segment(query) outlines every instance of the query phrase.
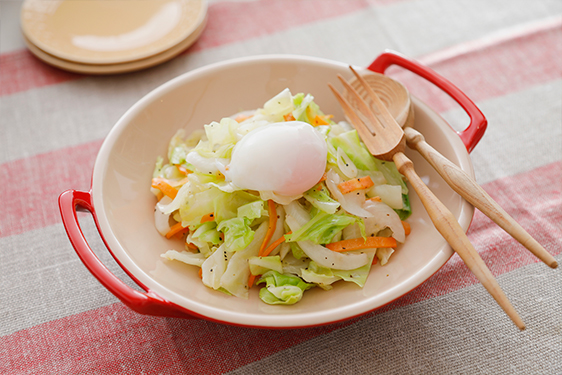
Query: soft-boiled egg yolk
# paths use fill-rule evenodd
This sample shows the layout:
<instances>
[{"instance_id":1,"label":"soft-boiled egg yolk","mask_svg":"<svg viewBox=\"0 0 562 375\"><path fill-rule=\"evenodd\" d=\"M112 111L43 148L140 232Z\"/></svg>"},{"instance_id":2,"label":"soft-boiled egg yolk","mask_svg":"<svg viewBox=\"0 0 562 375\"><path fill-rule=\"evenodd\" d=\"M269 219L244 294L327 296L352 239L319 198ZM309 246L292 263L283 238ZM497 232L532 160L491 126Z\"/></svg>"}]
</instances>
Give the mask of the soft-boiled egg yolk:
<instances>
[{"instance_id":1,"label":"soft-boiled egg yolk","mask_svg":"<svg viewBox=\"0 0 562 375\"><path fill-rule=\"evenodd\" d=\"M255 129L242 138L234 147L230 164L228 168L227 174L234 184L244 189L262 191L271 191L278 195L287 196L300 195L314 186L322 177L326 167L327 151L327 146L323 136L310 125L299 121L274 123Z\"/></svg>"}]
</instances>

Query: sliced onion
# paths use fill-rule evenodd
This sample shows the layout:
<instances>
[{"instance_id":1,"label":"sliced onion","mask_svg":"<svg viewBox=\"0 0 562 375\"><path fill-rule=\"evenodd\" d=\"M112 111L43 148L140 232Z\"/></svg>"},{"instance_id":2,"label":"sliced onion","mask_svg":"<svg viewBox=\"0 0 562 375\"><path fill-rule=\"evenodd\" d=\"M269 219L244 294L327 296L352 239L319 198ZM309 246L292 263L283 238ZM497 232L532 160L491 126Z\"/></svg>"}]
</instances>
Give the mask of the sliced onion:
<instances>
[{"instance_id":1,"label":"sliced onion","mask_svg":"<svg viewBox=\"0 0 562 375\"><path fill-rule=\"evenodd\" d=\"M336 154L337 160L337 164L342 173L347 177L351 179L357 177L358 170L354 163L349 157L341 148L337 148Z\"/></svg>"},{"instance_id":2,"label":"sliced onion","mask_svg":"<svg viewBox=\"0 0 562 375\"><path fill-rule=\"evenodd\" d=\"M391 208L382 202L369 200L364 203L363 208L371 214L371 216L364 219L366 234L369 235L378 233L381 230L387 227L391 229L393 233L392 235L398 242L403 243L405 240L405 232L401 221L397 213Z\"/></svg>"},{"instance_id":3,"label":"sliced onion","mask_svg":"<svg viewBox=\"0 0 562 375\"><path fill-rule=\"evenodd\" d=\"M188 197L191 192L191 185L188 181L179 189L177 195L172 201L167 204L162 202L164 198L157 204L157 208L163 213L167 214L171 214L172 212L177 210L186 202Z\"/></svg>"},{"instance_id":4,"label":"sliced onion","mask_svg":"<svg viewBox=\"0 0 562 375\"><path fill-rule=\"evenodd\" d=\"M164 236L169 232L171 228L169 222L170 213L164 213L161 207L164 207L172 202L172 199L165 195L157 204L154 211L155 226L159 233Z\"/></svg>"},{"instance_id":5,"label":"sliced onion","mask_svg":"<svg viewBox=\"0 0 562 375\"><path fill-rule=\"evenodd\" d=\"M289 253L291 249L290 245L286 242L283 242L280 246L280 248L278 254L279 255L281 260L284 260L287 256Z\"/></svg>"},{"instance_id":6,"label":"sliced onion","mask_svg":"<svg viewBox=\"0 0 562 375\"><path fill-rule=\"evenodd\" d=\"M352 270L363 266L368 263L369 257L364 252L363 254L359 253L351 254L353 253L341 253L330 250L323 246L309 241L297 241L298 244L308 257L321 266L328 268L332 268L342 270Z\"/></svg>"},{"instance_id":7,"label":"sliced onion","mask_svg":"<svg viewBox=\"0 0 562 375\"><path fill-rule=\"evenodd\" d=\"M380 248L378 249L377 250L376 255L380 262L381 266L384 266L388 261L390 257L393 253L395 249L389 248Z\"/></svg>"},{"instance_id":8,"label":"sliced onion","mask_svg":"<svg viewBox=\"0 0 562 375\"><path fill-rule=\"evenodd\" d=\"M297 202L295 201L285 206L286 215L292 217L296 221L297 229L304 225L311 220L310 214ZM290 228L294 232L296 229Z\"/></svg>"},{"instance_id":9,"label":"sliced onion","mask_svg":"<svg viewBox=\"0 0 562 375\"><path fill-rule=\"evenodd\" d=\"M321 266L328 268L331 268L343 270L350 270L358 268L364 265L369 261L369 257L365 254L340 253L330 250L323 246L309 241L298 241L297 243L307 256ZM288 215L286 219L287 224L292 231L294 232L302 226L298 222L294 217Z\"/></svg>"},{"instance_id":10,"label":"sliced onion","mask_svg":"<svg viewBox=\"0 0 562 375\"><path fill-rule=\"evenodd\" d=\"M365 200L365 190L358 191L359 195L355 193L345 194L345 195L341 193L337 186L341 181L340 176L331 169L327 174L326 184L329 190L332 195L341 205L344 210L354 215L361 217L368 217L373 215L362 207Z\"/></svg>"}]
</instances>

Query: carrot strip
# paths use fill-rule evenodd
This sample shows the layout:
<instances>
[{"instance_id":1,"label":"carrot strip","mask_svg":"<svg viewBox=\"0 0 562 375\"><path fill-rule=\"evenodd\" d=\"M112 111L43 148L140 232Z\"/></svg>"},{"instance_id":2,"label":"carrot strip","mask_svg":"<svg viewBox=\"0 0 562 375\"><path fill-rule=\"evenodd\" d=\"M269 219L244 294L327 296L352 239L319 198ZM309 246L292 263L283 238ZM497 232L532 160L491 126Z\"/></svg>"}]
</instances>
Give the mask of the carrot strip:
<instances>
[{"instance_id":1,"label":"carrot strip","mask_svg":"<svg viewBox=\"0 0 562 375\"><path fill-rule=\"evenodd\" d=\"M324 173L318 182L319 183L323 182L323 181L327 180L327 174L325 171Z\"/></svg>"},{"instance_id":2,"label":"carrot strip","mask_svg":"<svg viewBox=\"0 0 562 375\"><path fill-rule=\"evenodd\" d=\"M193 173L194 172L190 170L181 165L180 165L177 167L179 171L186 175L191 174L189 173Z\"/></svg>"},{"instance_id":3,"label":"carrot strip","mask_svg":"<svg viewBox=\"0 0 562 375\"><path fill-rule=\"evenodd\" d=\"M329 119L334 116L330 115L324 116L316 115L314 119L311 121L313 126L326 125L330 124L330 122L326 119Z\"/></svg>"},{"instance_id":4,"label":"carrot strip","mask_svg":"<svg viewBox=\"0 0 562 375\"><path fill-rule=\"evenodd\" d=\"M251 288L252 287L256 277L258 276L251 274L250 275L248 281L248 288Z\"/></svg>"},{"instance_id":5,"label":"carrot strip","mask_svg":"<svg viewBox=\"0 0 562 375\"><path fill-rule=\"evenodd\" d=\"M235 122L236 121L239 123L243 121L252 117L253 117L253 114L249 115L241 115L243 114L239 115L235 118Z\"/></svg>"},{"instance_id":6,"label":"carrot strip","mask_svg":"<svg viewBox=\"0 0 562 375\"><path fill-rule=\"evenodd\" d=\"M365 189L373 186L374 184L369 175L361 178L356 178L342 182L337 186L342 194L346 194L356 190Z\"/></svg>"},{"instance_id":7,"label":"carrot strip","mask_svg":"<svg viewBox=\"0 0 562 375\"><path fill-rule=\"evenodd\" d=\"M202 268L200 268L198 273L200 278L202 279Z\"/></svg>"},{"instance_id":8,"label":"carrot strip","mask_svg":"<svg viewBox=\"0 0 562 375\"><path fill-rule=\"evenodd\" d=\"M378 196L374 196L376 197L373 197L367 200L369 200L378 202L382 202L382 199Z\"/></svg>"},{"instance_id":9,"label":"carrot strip","mask_svg":"<svg viewBox=\"0 0 562 375\"><path fill-rule=\"evenodd\" d=\"M260 255L264 257L267 256L278 246L285 241L285 237L283 234L280 238L275 241L264 250L262 255ZM292 232L290 231L286 234L291 234Z\"/></svg>"},{"instance_id":10,"label":"carrot strip","mask_svg":"<svg viewBox=\"0 0 562 375\"><path fill-rule=\"evenodd\" d=\"M200 223L204 223L206 222L213 221L215 220L214 213L210 213L203 216L202 217L200 221Z\"/></svg>"},{"instance_id":11,"label":"carrot strip","mask_svg":"<svg viewBox=\"0 0 562 375\"><path fill-rule=\"evenodd\" d=\"M187 242L187 247L191 250L193 250L198 251L199 250L198 247L194 244L190 242L188 244Z\"/></svg>"},{"instance_id":12,"label":"carrot strip","mask_svg":"<svg viewBox=\"0 0 562 375\"><path fill-rule=\"evenodd\" d=\"M172 186L165 180L161 178L154 178L153 177L151 186L154 188L158 189L165 195L173 199L176 197L178 190Z\"/></svg>"},{"instance_id":13,"label":"carrot strip","mask_svg":"<svg viewBox=\"0 0 562 375\"><path fill-rule=\"evenodd\" d=\"M283 117L285 121L295 121L295 119L292 113L289 113L283 116Z\"/></svg>"},{"instance_id":14,"label":"carrot strip","mask_svg":"<svg viewBox=\"0 0 562 375\"><path fill-rule=\"evenodd\" d=\"M285 241L285 237L283 234L280 238L275 241L264 250L262 254L258 255L264 257L269 255L275 248L283 242ZM251 274L250 274L248 282L249 288L251 288L253 284L255 279L258 276ZM290 231L286 234L291 234L292 232Z\"/></svg>"},{"instance_id":15,"label":"carrot strip","mask_svg":"<svg viewBox=\"0 0 562 375\"><path fill-rule=\"evenodd\" d=\"M277 222L277 212L275 208L275 204L271 198L268 202L269 223L267 232L265 237L260 247L259 256L263 256L262 255L267 245L271 239L275 231Z\"/></svg>"},{"instance_id":16,"label":"carrot strip","mask_svg":"<svg viewBox=\"0 0 562 375\"><path fill-rule=\"evenodd\" d=\"M405 235L409 235L411 232L411 227L409 223L404 221L402 221L402 225L403 225L405 231Z\"/></svg>"},{"instance_id":17,"label":"carrot strip","mask_svg":"<svg viewBox=\"0 0 562 375\"><path fill-rule=\"evenodd\" d=\"M373 257L373 260L371 264L373 265L377 264L378 259L376 255Z\"/></svg>"},{"instance_id":18,"label":"carrot strip","mask_svg":"<svg viewBox=\"0 0 562 375\"><path fill-rule=\"evenodd\" d=\"M395 239L391 237L367 237L367 239L359 238L344 240L332 243L326 245L327 248L333 251L339 252L350 251L368 248L389 248L396 247L397 243Z\"/></svg>"},{"instance_id":19,"label":"carrot strip","mask_svg":"<svg viewBox=\"0 0 562 375\"><path fill-rule=\"evenodd\" d=\"M172 226L170 230L166 233L165 237L169 239L170 238L175 235L179 233L184 233L188 231L189 229L189 227L183 227L181 223L176 223L176 224Z\"/></svg>"}]
</instances>

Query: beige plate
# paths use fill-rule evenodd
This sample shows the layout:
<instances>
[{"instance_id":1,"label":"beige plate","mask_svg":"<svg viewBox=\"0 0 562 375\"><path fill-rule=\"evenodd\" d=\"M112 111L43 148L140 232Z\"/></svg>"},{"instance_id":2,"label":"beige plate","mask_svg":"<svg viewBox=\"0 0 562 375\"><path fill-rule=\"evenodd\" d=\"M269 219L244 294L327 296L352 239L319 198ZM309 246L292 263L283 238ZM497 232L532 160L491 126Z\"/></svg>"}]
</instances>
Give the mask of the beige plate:
<instances>
[{"instance_id":1,"label":"beige plate","mask_svg":"<svg viewBox=\"0 0 562 375\"><path fill-rule=\"evenodd\" d=\"M88 64L82 64L70 61L60 59L47 53L36 46L24 36L24 40L31 53L44 62L61 69L77 73L98 75L111 74L116 74L130 72L148 68L165 62L175 57L188 48L199 38L205 27L206 23L206 18L202 24L183 41L171 48L159 54L151 56L147 58L126 63L98 65Z\"/></svg>"},{"instance_id":2,"label":"beige plate","mask_svg":"<svg viewBox=\"0 0 562 375\"><path fill-rule=\"evenodd\" d=\"M409 292L429 278L449 259L453 252L447 243L436 231L415 192L411 193L413 214L409 220L412 230L405 244L401 245L386 266L375 265L363 290L352 283L338 282L330 292L317 288L306 292L303 300L293 306L271 306L259 301L257 287L251 290L249 301L229 296L203 286L196 267L163 260L159 255L171 248L182 250L182 244L166 240L155 229L153 219L155 198L150 191L150 183L156 157L166 155L169 140L180 127L189 131L201 129L203 125L246 109L254 109L287 87L294 93L302 92L311 93L324 112L334 114L336 120L344 120L340 107L327 86L328 81L337 84L336 73L351 78L347 64L301 56L271 55L227 61L195 70L178 77L149 93L124 114L108 135L101 148L95 163L92 182L92 198L101 231L115 257L140 283L163 298L213 320L241 325L264 327L303 327L336 322L374 310ZM472 176L472 165L465 147L457 135L440 116L418 99L413 98L415 113L415 128L424 134L428 142ZM472 207L455 193L418 153L406 152L416 165L416 170L459 221L464 231L468 228L474 212Z\"/></svg>"},{"instance_id":3,"label":"beige plate","mask_svg":"<svg viewBox=\"0 0 562 375\"><path fill-rule=\"evenodd\" d=\"M22 6L21 21L23 34L32 44L45 53L59 59L81 64L99 65L106 64L112 65L146 59L151 56L158 55L182 43L189 38L191 34L199 30L207 15L207 0L26 0Z\"/></svg>"}]
</instances>

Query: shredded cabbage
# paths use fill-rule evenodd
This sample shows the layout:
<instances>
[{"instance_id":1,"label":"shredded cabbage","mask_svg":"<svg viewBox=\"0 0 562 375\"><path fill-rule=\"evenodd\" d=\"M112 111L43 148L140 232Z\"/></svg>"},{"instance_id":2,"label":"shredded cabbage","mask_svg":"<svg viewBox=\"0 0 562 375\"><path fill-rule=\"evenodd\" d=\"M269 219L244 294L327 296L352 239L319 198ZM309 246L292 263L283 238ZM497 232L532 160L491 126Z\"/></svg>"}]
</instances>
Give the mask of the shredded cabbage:
<instances>
[{"instance_id":1,"label":"shredded cabbage","mask_svg":"<svg viewBox=\"0 0 562 375\"><path fill-rule=\"evenodd\" d=\"M345 122L336 123L323 113L310 94L301 93L294 95L287 88L265 103L261 108L211 122L188 136L184 130L179 130L170 141L166 157L157 158L152 177L168 184L170 189L150 187L151 191L159 200L155 208L155 225L159 233L177 242L176 236L169 235L176 224L190 230L183 233L184 251L170 249L160 256L167 261L174 261L200 268L203 285L236 297L247 298L253 282L260 285L259 297L265 304L291 305L301 300L305 291L317 286L328 291L336 282L350 282L364 287L375 255L384 266L396 249L387 248L337 252L329 249L331 243L351 239L364 239L368 236L391 236L401 243L406 239L402 223L411 213L407 185L393 163L379 160L371 155L353 128ZM285 121L301 121L312 125L326 143L327 157L325 175L313 188L293 196L282 196L271 191L244 190L230 181L228 171L233 149L250 132L270 124ZM366 176L371 178L373 186L344 194L338 189L341 182Z\"/></svg>"},{"instance_id":2,"label":"shredded cabbage","mask_svg":"<svg viewBox=\"0 0 562 375\"><path fill-rule=\"evenodd\" d=\"M305 291L313 287L314 284L304 282L302 279L296 276L288 274L281 274L275 271L267 271L256 284L266 283L266 287L261 289L259 294L262 301L269 304L282 304L287 305L294 304L300 301Z\"/></svg>"}]
</instances>

